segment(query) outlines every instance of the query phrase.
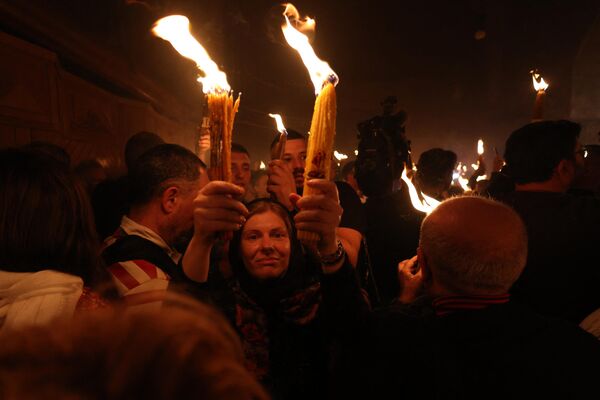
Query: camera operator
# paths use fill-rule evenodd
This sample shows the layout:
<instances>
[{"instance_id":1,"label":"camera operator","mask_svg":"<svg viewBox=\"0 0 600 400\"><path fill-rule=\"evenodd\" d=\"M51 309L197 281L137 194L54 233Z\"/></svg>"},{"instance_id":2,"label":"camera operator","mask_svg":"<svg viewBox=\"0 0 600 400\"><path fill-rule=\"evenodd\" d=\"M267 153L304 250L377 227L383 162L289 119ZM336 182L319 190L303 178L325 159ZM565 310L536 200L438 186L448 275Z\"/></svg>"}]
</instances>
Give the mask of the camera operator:
<instances>
[{"instance_id":1,"label":"camera operator","mask_svg":"<svg viewBox=\"0 0 600 400\"><path fill-rule=\"evenodd\" d=\"M413 166L410 156L410 143L406 137L404 125L408 115L403 111L396 112L396 97L388 97L382 102L383 114L358 124L358 155L355 167L355 175L361 190L367 198L364 208L367 222L365 235L374 281L381 300L380 305L386 305L392 302L398 294L397 267L398 263L413 256L416 252L421 222L425 215L413 209L407 189L399 178L405 165ZM398 190L394 190L396 185L400 185Z\"/></svg>"}]
</instances>

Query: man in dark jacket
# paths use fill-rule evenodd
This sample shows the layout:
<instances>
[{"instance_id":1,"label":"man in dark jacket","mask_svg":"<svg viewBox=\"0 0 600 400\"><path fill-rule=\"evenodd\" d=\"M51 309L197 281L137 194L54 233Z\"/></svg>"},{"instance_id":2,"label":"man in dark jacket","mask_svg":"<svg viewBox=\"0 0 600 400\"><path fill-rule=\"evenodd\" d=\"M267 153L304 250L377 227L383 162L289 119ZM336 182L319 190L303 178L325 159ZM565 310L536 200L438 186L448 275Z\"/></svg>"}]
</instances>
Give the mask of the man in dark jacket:
<instances>
[{"instance_id":1,"label":"man in dark jacket","mask_svg":"<svg viewBox=\"0 0 600 400\"><path fill-rule=\"evenodd\" d=\"M192 237L194 224L194 201L200 189L209 181L203 163L190 151L180 146L172 144L161 144L147 151L133 165L129 174L130 210L122 217L120 226L114 234L105 240L105 247L102 254L119 292L128 304L138 306L150 304L159 305L169 285L169 281L183 282L187 281L182 269L182 263L190 251L180 254Z\"/></svg>"},{"instance_id":2,"label":"man in dark jacket","mask_svg":"<svg viewBox=\"0 0 600 400\"><path fill-rule=\"evenodd\" d=\"M501 203L479 197L461 197L445 201L423 221L418 256L399 264L399 275L402 287L401 304L381 311L372 316L362 337L364 341L351 365L346 382L354 395L363 394L373 398L399 397L448 399L503 398L581 398L593 389L599 372L600 345L596 339L573 324L541 316L510 299L509 290L523 269L527 258L527 236L524 224L515 212ZM421 289L426 295L411 302Z\"/></svg>"},{"instance_id":3,"label":"man in dark jacket","mask_svg":"<svg viewBox=\"0 0 600 400\"><path fill-rule=\"evenodd\" d=\"M541 314L563 318L578 323L600 306L600 257L596 247L600 244L600 201L592 197L576 196L567 193L577 175L583 170L585 150L578 141L581 126L569 121L545 121L526 125L513 133L507 141L505 151L506 171L515 184L515 191L497 197L498 199L513 207L525 222L529 238L529 256L523 273L511 290L513 297L530 306Z\"/></svg>"}]
</instances>

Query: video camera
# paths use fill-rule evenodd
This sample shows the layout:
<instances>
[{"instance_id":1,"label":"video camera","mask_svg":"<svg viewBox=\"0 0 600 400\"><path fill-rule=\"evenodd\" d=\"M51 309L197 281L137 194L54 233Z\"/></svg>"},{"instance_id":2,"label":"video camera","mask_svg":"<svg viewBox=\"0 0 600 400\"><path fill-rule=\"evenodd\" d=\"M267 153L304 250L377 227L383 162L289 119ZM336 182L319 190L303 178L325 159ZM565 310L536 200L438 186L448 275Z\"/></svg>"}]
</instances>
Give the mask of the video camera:
<instances>
[{"instance_id":1,"label":"video camera","mask_svg":"<svg viewBox=\"0 0 600 400\"><path fill-rule=\"evenodd\" d=\"M392 192L393 184L400 177L405 163L413 165L410 156L410 142L406 138L404 125L407 119L407 113L401 110L396 113L397 97L389 96L381 104L383 108L383 114L357 124L358 132L358 153L355 168L355 177L361 190L367 197L374 196L381 196Z\"/></svg>"}]
</instances>

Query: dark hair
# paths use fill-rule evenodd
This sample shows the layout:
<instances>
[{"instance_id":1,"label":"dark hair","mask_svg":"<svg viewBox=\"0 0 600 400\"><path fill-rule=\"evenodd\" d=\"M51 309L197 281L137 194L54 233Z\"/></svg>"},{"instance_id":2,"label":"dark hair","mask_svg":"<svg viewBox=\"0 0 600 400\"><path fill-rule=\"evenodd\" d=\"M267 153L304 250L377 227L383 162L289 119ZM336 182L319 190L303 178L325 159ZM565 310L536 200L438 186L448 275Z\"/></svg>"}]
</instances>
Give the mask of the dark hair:
<instances>
[{"instance_id":1,"label":"dark hair","mask_svg":"<svg viewBox=\"0 0 600 400\"><path fill-rule=\"evenodd\" d=\"M60 162L32 152L16 149L7 149L0 152L0 268L7 271L18 272L35 272L45 269L52 269L81 277L85 284L89 286L104 282L107 276L102 266L99 254L99 245L94 226L93 215L87 194L70 171Z\"/></svg>"},{"instance_id":2,"label":"dark hair","mask_svg":"<svg viewBox=\"0 0 600 400\"><path fill-rule=\"evenodd\" d=\"M307 139L307 135L305 135L297 131L290 129L286 129L287 133L287 140L298 140L298 139L306 141ZM279 139L279 135L274 135L274 138L272 142L271 141L270 149L273 149L276 144L278 143Z\"/></svg>"},{"instance_id":3,"label":"dark hair","mask_svg":"<svg viewBox=\"0 0 600 400\"><path fill-rule=\"evenodd\" d=\"M345 164L344 165L341 170L341 175L342 179L346 179L348 175L353 175L356 162L357 161L354 160L350 161Z\"/></svg>"},{"instance_id":4,"label":"dark hair","mask_svg":"<svg viewBox=\"0 0 600 400\"><path fill-rule=\"evenodd\" d=\"M143 131L140 131L129 138L125 146L125 162L128 169L130 171L138 158L152 148L165 143L163 139L155 133Z\"/></svg>"},{"instance_id":5,"label":"dark hair","mask_svg":"<svg viewBox=\"0 0 600 400\"><path fill-rule=\"evenodd\" d=\"M247 155L250 159L250 154L246 148L242 145L238 143L232 143L231 148L231 152L239 153L243 153Z\"/></svg>"},{"instance_id":6,"label":"dark hair","mask_svg":"<svg viewBox=\"0 0 600 400\"><path fill-rule=\"evenodd\" d=\"M200 170L204 165L195 154L183 147L175 144L163 144L154 147L142 155L134 164L130 171L129 178L130 202L131 206L146 204L153 198L161 193L176 180L184 180L190 182L196 181L200 175Z\"/></svg>"},{"instance_id":7,"label":"dark hair","mask_svg":"<svg viewBox=\"0 0 600 400\"><path fill-rule=\"evenodd\" d=\"M449 174L454 170L457 160L457 154L451 151L438 148L433 148L422 153L417 164L417 175L420 181L426 185L434 186L443 183L447 180Z\"/></svg>"},{"instance_id":8,"label":"dark hair","mask_svg":"<svg viewBox=\"0 0 600 400\"><path fill-rule=\"evenodd\" d=\"M34 141L22 147L25 151L33 152L41 156L48 157L61 164L68 168L70 167L71 159L67 151L63 148L55 144L49 142L39 141Z\"/></svg>"},{"instance_id":9,"label":"dark hair","mask_svg":"<svg viewBox=\"0 0 600 400\"><path fill-rule=\"evenodd\" d=\"M554 170L561 160L572 160L575 156L574 151L581 129L579 124L565 120L557 121L543 121L528 124L513 132L506 142L504 157L507 164L503 170L518 184L522 184L534 182L544 182L551 178Z\"/></svg>"}]
</instances>

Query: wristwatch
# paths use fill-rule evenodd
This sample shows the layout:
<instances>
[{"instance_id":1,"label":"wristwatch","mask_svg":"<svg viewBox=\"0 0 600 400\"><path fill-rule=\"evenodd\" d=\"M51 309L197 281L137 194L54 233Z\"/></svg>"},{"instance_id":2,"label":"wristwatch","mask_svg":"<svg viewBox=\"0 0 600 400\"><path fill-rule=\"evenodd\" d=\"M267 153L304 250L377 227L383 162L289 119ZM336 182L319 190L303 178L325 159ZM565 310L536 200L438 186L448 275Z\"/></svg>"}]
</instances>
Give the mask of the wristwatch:
<instances>
[{"instance_id":1,"label":"wristwatch","mask_svg":"<svg viewBox=\"0 0 600 400\"><path fill-rule=\"evenodd\" d=\"M320 255L320 260L322 264L328 266L337 264L344 257L345 253L345 251L341 241L338 240L337 244L337 248L336 252L333 253L328 255Z\"/></svg>"}]
</instances>

